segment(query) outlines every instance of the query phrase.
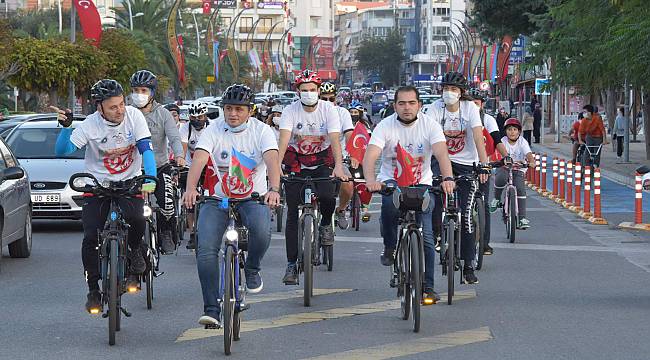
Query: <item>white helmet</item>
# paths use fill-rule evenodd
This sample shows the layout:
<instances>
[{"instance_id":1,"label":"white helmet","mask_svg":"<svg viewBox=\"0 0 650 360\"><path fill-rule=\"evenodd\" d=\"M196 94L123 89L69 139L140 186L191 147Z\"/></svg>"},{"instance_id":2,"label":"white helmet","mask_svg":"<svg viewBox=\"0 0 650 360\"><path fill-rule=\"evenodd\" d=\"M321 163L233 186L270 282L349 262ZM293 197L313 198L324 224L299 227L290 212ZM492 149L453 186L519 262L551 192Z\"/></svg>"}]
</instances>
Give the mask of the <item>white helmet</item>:
<instances>
[{"instance_id":1,"label":"white helmet","mask_svg":"<svg viewBox=\"0 0 650 360\"><path fill-rule=\"evenodd\" d=\"M284 106L277 104L279 105L274 105L271 109L271 113L282 113L283 111Z\"/></svg>"},{"instance_id":2,"label":"white helmet","mask_svg":"<svg viewBox=\"0 0 650 360\"><path fill-rule=\"evenodd\" d=\"M188 109L190 117L191 116L197 116L206 115L208 112L208 105L203 102L195 102L191 104L190 104Z\"/></svg>"}]
</instances>

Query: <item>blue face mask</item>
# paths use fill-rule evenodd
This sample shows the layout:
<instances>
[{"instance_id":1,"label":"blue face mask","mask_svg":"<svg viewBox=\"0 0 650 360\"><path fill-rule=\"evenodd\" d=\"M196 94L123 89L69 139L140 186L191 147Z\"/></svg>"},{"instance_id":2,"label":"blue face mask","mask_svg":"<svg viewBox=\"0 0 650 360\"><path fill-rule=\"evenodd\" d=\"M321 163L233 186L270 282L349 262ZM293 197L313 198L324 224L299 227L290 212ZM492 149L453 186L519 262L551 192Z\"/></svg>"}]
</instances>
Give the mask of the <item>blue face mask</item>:
<instances>
[{"instance_id":1,"label":"blue face mask","mask_svg":"<svg viewBox=\"0 0 650 360\"><path fill-rule=\"evenodd\" d=\"M225 125L226 130L230 131L234 133L238 133L242 132L247 129L248 125L248 119L247 121L236 127L231 127L229 124L225 123L226 127Z\"/></svg>"}]
</instances>

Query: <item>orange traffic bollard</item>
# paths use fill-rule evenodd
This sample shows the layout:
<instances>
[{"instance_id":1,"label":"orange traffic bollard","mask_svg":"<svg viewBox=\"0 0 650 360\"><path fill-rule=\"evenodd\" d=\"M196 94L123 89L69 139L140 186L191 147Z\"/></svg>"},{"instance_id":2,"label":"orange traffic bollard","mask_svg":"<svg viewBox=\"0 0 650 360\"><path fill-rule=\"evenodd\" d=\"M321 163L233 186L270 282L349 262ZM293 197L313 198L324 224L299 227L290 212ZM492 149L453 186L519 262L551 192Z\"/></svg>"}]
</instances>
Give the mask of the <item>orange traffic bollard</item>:
<instances>
[{"instance_id":1,"label":"orange traffic bollard","mask_svg":"<svg viewBox=\"0 0 650 360\"><path fill-rule=\"evenodd\" d=\"M573 197L573 165L572 161L568 161L567 164L567 176L566 180L567 194L566 199L563 204L566 208L572 205Z\"/></svg>"},{"instance_id":2,"label":"orange traffic bollard","mask_svg":"<svg viewBox=\"0 0 650 360\"><path fill-rule=\"evenodd\" d=\"M582 171L581 164L577 162L574 169L575 173L574 194L575 196L574 205L569 208L572 210L578 212L582 210L581 203L581 175L582 177L581 169Z\"/></svg>"},{"instance_id":3,"label":"orange traffic bollard","mask_svg":"<svg viewBox=\"0 0 650 360\"><path fill-rule=\"evenodd\" d=\"M557 200L558 203L563 203L565 200L565 161L564 159L560 159L559 164L559 190Z\"/></svg>"},{"instance_id":4,"label":"orange traffic bollard","mask_svg":"<svg viewBox=\"0 0 650 360\"><path fill-rule=\"evenodd\" d=\"M548 193L547 188L547 155L543 154L542 158L541 167L541 188L537 191L539 192L543 195L545 195Z\"/></svg>"},{"instance_id":5,"label":"orange traffic bollard","mask_svg":"<svg viewBox=\"0 0 650 360\"><path fill-rule=\"evenodd\" d=\"M579 214L583 217L589 218L593 215L591 212L591 167L586 165L584 172L584 195L583 200L584 204L583 208L585 209Z\"/></svg>"},{"instance_id":6,"label":"orange traffic bollard","mask_svg":"<svg viewBox=\"0 0 650 360\"><path fill-rule=\"evenodd\" d=\"M637 172L635 175L635 213L634 222L624 222L619 224L619 228L629 229L650 231L650 224L643 224L643 219L642 198L643 190L642 175Z\"/></svg>"},{"instance_id":7,"label":"orange traffic bollard","mask_svg":"<svg viewBox=\"0 0 650 360\"><path fill-rule=\"evenodd\" d=\"M535 154L535 161L534 184L534 189L539 188L540 184L540 156L539 154Z\"/></svg>"},{"instance_id":8,"label":"orange traffic bollard","mask_svg":"<svg viewBox=\"0 0 650 360\"><path fill-rule=\"evenodd\" d=\"M600 179L601 177L599 168L595 168L594 171L594 215L588 219L593 224L603 225L607 225L607 221L602 217L601 200L601 184Z\"/></svg>"},{"instance_id":9,"label":"orange traffic bollard","mask_svg":"<svg viewBox=\"0 0 650 360\"><path fill-rule=\"evenodd\" d=\"M552 161L552 172L553 182L552 187L553 185L552 192L550 198L552 199L556 199L558 195L558 161L557 157L554 157Z\"/></svg>"}]
</instances>

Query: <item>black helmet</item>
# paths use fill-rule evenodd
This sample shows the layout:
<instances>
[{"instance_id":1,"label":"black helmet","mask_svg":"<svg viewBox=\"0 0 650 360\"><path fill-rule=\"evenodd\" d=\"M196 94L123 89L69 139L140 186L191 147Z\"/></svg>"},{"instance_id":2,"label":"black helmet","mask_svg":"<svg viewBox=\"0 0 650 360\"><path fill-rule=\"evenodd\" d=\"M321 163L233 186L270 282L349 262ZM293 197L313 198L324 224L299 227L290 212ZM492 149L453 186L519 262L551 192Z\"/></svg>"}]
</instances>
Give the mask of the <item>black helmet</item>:
<instances>
[{"instance_id":1,"label":"black helmet","mask_svg":"<svg viewBox=\"0 0 650 360\"><path fill-rule=\"evenodd\" d=\"M248 87L242 84L235 84L230 86L226 89L222 95L222 99L221 101L222 105L230 104L233 105L243 105L250 106L252 102L253 96L252 90Z\"/></svg>"},{"instance_id":2,"label":"black helmet","mask_svg":"<svg viewBox=\"0 0 650 360\"><path fill-rule=\"evenodd\" d=\"M486 101L488 96L487 91L481 90L477 88L471 88L469 91L469 95L475 100L480 100L484 102Z\"/></svg>"},{"instance_id":3,"label":"black helmet","mask_svg":"<svg viewBox=\"0 0 650 360\"><path fill-rule=\"evenodd\" d=\"M458 72L447 72L443 77L441 83L442 86L449 85L458 87L464 90L466 90L468 86L467 84L467 80L464 75Z\"/></svg>"},{"instance_id":4,"label":"black helmet","mask_svg":"<svg viewBox=\"0 0 650 360\"><path fill-rule=\"evenodd\" d=\"M130 79L130 85L133 89L133 87L146 87L150 89L155 91L157 87L158 83L156 76L151 72L147 70L139 70L132 75Z\"/></svg>"},{"instance_id":5,"label":"black helmet","mask_svg":"<svg viewBox=\"0 0 650 360\"><path fill-rule=\"evenodd\" d=\"M177 111L175 112L180 113L180 108L175 103L171 103L164 106L167 110L171 112L172 111Z\"/></svg>"},{"instance_id":6,"label":"black helmet","mask_svg":"<svg viewBox=\"0 0 650 360\"><path fill-rule=\"evenodd\" d=\"M91 98L97 102L101 102L109 98L117 96L123 95L123 89L121 85L117 81L110 79L102 79L93 85L91 89Z\"/></svg>"}]
</instances>

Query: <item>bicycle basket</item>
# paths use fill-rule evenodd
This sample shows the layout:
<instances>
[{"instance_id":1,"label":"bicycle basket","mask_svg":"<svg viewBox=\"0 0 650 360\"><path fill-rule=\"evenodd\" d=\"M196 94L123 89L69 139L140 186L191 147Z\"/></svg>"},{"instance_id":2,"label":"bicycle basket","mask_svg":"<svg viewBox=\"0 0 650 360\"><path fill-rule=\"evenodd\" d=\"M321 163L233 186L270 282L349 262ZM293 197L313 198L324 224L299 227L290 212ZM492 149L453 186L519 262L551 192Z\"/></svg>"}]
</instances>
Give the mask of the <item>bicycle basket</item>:
<instances>
[{"instance_id":1,"label":"bicycle basket","mask_svg":"<svg viewBox=\"0 0 650 360\"><path fill-rule=\"evenodd\" d=\"M430 199L428 189L423 187L401 187L399 192L393 192L393 205L402 211L424 211L428 208Z\"/></svg>"}]
</instances>

